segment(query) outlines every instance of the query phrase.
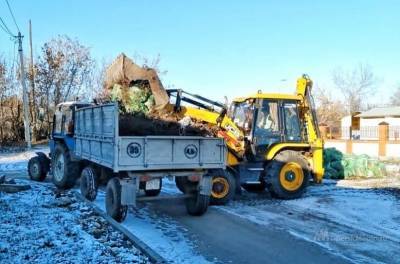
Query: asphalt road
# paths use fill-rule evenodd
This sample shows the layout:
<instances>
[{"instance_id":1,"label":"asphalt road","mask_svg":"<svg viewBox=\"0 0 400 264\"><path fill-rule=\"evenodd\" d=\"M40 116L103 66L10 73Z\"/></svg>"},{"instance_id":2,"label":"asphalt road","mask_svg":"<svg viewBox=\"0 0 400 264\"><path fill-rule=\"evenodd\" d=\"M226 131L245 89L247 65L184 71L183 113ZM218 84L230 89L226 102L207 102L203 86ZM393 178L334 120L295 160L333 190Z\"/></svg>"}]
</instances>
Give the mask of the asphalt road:
<instances>
[{"instance_id":1,"label":"asphalt road","mask_svg":"<svg viewBox=\"0 0 400 264\"><path fill-rule=\"evenodd\" d=\"M187 215L183 200L176 200L172 203L167 200L149 203L151 208L171 217L185 227L195 240L197 250L207 259L211 261L216 261L220 263L300 263L304 262L309 263L350 263L349 261L332 253L315 243L307 241L297 238L284 230L259 225L232 215L216 208L210 207L206 214L200 217L194 217Z\"/></svg>"},{"instance_id":2,"label":"asphalt road","mask_svg":"<svg viewBox=\"0 0 400 264\"><path fill-rule=\"evenodd\" d=\"M255 223L225 212L214 207L210 207L205 215L198 217L194 217L187 214L183 199L175 199L171 200L161 200L149 202L147 204L149 208L155 211L160 215L166 215L172 218L187 230L188 235L194 242L195 250L209 261L217 263L291 263L351 263L346 259L331 252L325 248L315 243L295 237L286 230L282 229L278 229L272 226L259 225ZM18 171L5 173L7 176L18 178L28 178L26 172ZM46 182L51 181L47 177Z\"/></svg>"}]
</instances>

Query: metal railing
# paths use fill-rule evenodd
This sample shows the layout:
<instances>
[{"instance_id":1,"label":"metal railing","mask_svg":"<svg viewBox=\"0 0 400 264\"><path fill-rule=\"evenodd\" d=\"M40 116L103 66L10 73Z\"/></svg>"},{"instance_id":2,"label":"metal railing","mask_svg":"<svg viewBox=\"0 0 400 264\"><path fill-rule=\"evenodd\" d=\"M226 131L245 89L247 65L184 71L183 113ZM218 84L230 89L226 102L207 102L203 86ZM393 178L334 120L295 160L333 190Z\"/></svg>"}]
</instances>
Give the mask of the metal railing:
<instances>
[{"instance_id":1,"label":"metal railing","mask_svg":"<svg viewBox=\"0 0 400 264\"><path fill-rule=\"evenodd\" d=\"M364 126L366 127L362 127L358 130L353 130L349 127L342 127L341 130L342 134L341 134L343 139L364 140L377 140L379 137L379 127L377 126Z\"/></svg>"},{"instance_id":2,"label":"metal railing","mask_svg":"<svg viewBox=\"0 0 400 264\"><path fill-rule=\"evenodd\" d=\"M389 139L392 140L400 140L400 126L389 126Z\"/></svg>"}]
</instances>

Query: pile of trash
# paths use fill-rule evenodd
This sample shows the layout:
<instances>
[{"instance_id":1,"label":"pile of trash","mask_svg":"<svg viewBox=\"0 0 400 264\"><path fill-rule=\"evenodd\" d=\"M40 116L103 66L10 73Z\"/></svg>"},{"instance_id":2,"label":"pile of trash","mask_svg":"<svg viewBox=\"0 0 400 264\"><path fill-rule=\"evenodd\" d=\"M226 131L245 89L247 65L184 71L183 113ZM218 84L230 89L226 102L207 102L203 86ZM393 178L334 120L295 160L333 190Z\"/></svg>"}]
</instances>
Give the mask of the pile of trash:
<instances>
[{"instance_id":1,"label":"pile of trash","mask_svg":"<svg viewBox=\"0 0 400 264\"><path fill-rule=\"evenodd\" d=\"M117 58L106 70L106 76L104 86L103 97L98 99L103 102L118 102L120 110L120 136L125 136L134 135L138 136L151 135L166 135L170 136L175 135L200 136L215 136L218 130L216 126L211 125L200 120L195 120L180 113L174 112L174 107L170 104L168 95L162 84L155 70L151 68L138 66L130 59L126 55L122 53Z\"/></svg>"},{"instance_id":2,"label":"pile of trash","mask_svg":"<svg viewBox=\"0 0 400 264\"><path fill-rule=\"evenodd\" d=\"M345 154L339 151L335 148L325 148L324 151L324 165L325 171L324 178L331 179L337 179L360 178L375 178L382 177L386 176L386 172L385 165L377 159L364 154L363 155Z\"/></svg>"}]
</instances>

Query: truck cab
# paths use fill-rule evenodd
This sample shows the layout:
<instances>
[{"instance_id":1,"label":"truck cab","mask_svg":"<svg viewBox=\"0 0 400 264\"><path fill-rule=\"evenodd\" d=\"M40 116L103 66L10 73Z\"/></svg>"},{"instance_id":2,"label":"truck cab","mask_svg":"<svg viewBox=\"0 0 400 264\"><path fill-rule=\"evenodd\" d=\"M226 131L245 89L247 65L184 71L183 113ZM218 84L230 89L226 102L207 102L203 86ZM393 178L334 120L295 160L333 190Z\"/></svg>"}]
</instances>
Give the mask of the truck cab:
<instances>
[{"instance_id":1,"label":"truck cab","mask_svg":"<svg viewBox=\"0 0 400 264\"><path fill-rule=\"evenodd\" d=\"M75 101L71 101L69 102L64 102L57 105L53 118L52 130L49 142L50 153L54 153L55 143L58 142L64 144L68 150L73 150L75 142L73 137L74 133L75 111L80 108L89 106L92 104Z\"/></svg>"}]
</instances>

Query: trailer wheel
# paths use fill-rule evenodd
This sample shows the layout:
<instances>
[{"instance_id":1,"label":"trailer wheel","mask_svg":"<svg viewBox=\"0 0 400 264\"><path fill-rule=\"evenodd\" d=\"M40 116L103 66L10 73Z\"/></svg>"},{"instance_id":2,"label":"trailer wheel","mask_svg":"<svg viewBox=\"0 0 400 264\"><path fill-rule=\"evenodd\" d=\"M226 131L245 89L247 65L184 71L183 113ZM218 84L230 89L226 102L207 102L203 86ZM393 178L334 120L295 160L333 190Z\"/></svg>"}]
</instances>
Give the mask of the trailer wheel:
<instances>
[{"instance_id":1,"label":"trailer wheel","mask_svg":"<svg viewBox=\"0 0 400 264\"><path fill-rule=\"evenodd\" d=\"M48 170L48 163L46 167L46 165L45 161L38 156L34 156L36 157L31 158L28 163L28 173L31 180L38 181L43 181L46 177Z\"/></svg>"},{"instance_id":2,"label":"trailer wheel","mask_svg":"<svg viewBox=\"0 0 400 264\"><path fill-rule=\"evenodd\" d=\"M186 186L188 179L187 181L187 177L175 177L175 179L176 187L183 193L185 193L185 184Z\"/></svg>"},{"instance_id":3,"label":"trailer wheel","mask_svg":"<svg viewBox=\"0 0 400 264\"><path fill-rule=\"evenodd\" d=\"M234 177L229 171L225 170L217 170L217 171L213 173L212 186L211 193L210 204L215 205L224 205L229 201L234 198L235 195L236 181Z\"/></svg>"},{"instance_id":4,"label":"trailer wheel","mask_svg":"<svg viewBox=\"0 0 400 264\"><path fill-rule=\"evenodd\" d=\"M194 197L187 198L185 199L185 203L187 211L190 215L197 216L203 215L207 210L210 200L210 196L201 194L199 193L201 192L197 191L192 193Z\"/></svg>"},{"instance_id":5,"label":"trailer wheel","mask_svg":"<svg viewBox=\"0 0 400 264\"><path fill-rule=\"evenodd\" d=\"M52 179L54 184L59 188L65 189L73 187L79 175L80 166L79 162L75 162L71 161L71 156L69 151L61 144L57 144L54 151L52 163L52 169L53 175Z\"/></svg>"},{"instance_id":6,"label":"trailer wheel","mask_svg":"<svg viewBox=\"0 0 400 264\"><path fill-rule=\"evenodd\" d=\"M190 194L191 196L185 199L185 204L187 211L190 215L199 216L204 214L207 210L208 206L210 202L210 195L207 195L201 194L198 188L198 183L191 182L187 179L187 183L184 187L184 188L186 194Z\"/></svg>"},{"instance_id":7,"label":"trailer wheel","mask_svg":"<svg viewBox=\"0 0 400 264\"><path fill-rule=\"evenodd\" d=\"M107 214L111 216L114 219L119 222L121 222L126 218L127 212L127 206L121 204L121 186L118 178L115 177L111 179L108 182L106 190L106 210Z\"/></svg>"},{"instance_id":8,"label":"trailer wheel","mask_svg":"<svg viewBox=\"0 0 400 264\"><path fill-rule=\"evenodd\" d=\"M282 199L293 199L300 198L308 185L310 174L307 163L304 157L296 151L286 150L277 154L273 161L268 165L266 170L267 172L266 176L267 186L272 196Z\"/></svg>"},{"instance_id":9,"label":"trailer wheel","mask_svg":"<svg viewBox=\"0 0 400 264\"><path fill-rule=\"evenodd\" d=\"M98 177L96 172L94 168L90 166L86 166L82 171L80 179L80 190L82 195L87 199L91 201L93 201L96 199L98 186Z\"/></svg>"},{"instance_id":10,"label":"trailer wheel","mask_svg":"<svg viewBox=\"0 0 400 264\"><path fill-rule=\"evenodd\" d=\"M146 183L145 185L143 189L144 189L145 195L151 197L159 195L161 191L162 187L162 180L160 177L159 182L160 180L159 189L150 190L146 190Z\"/></svg>"}]
</instances>

